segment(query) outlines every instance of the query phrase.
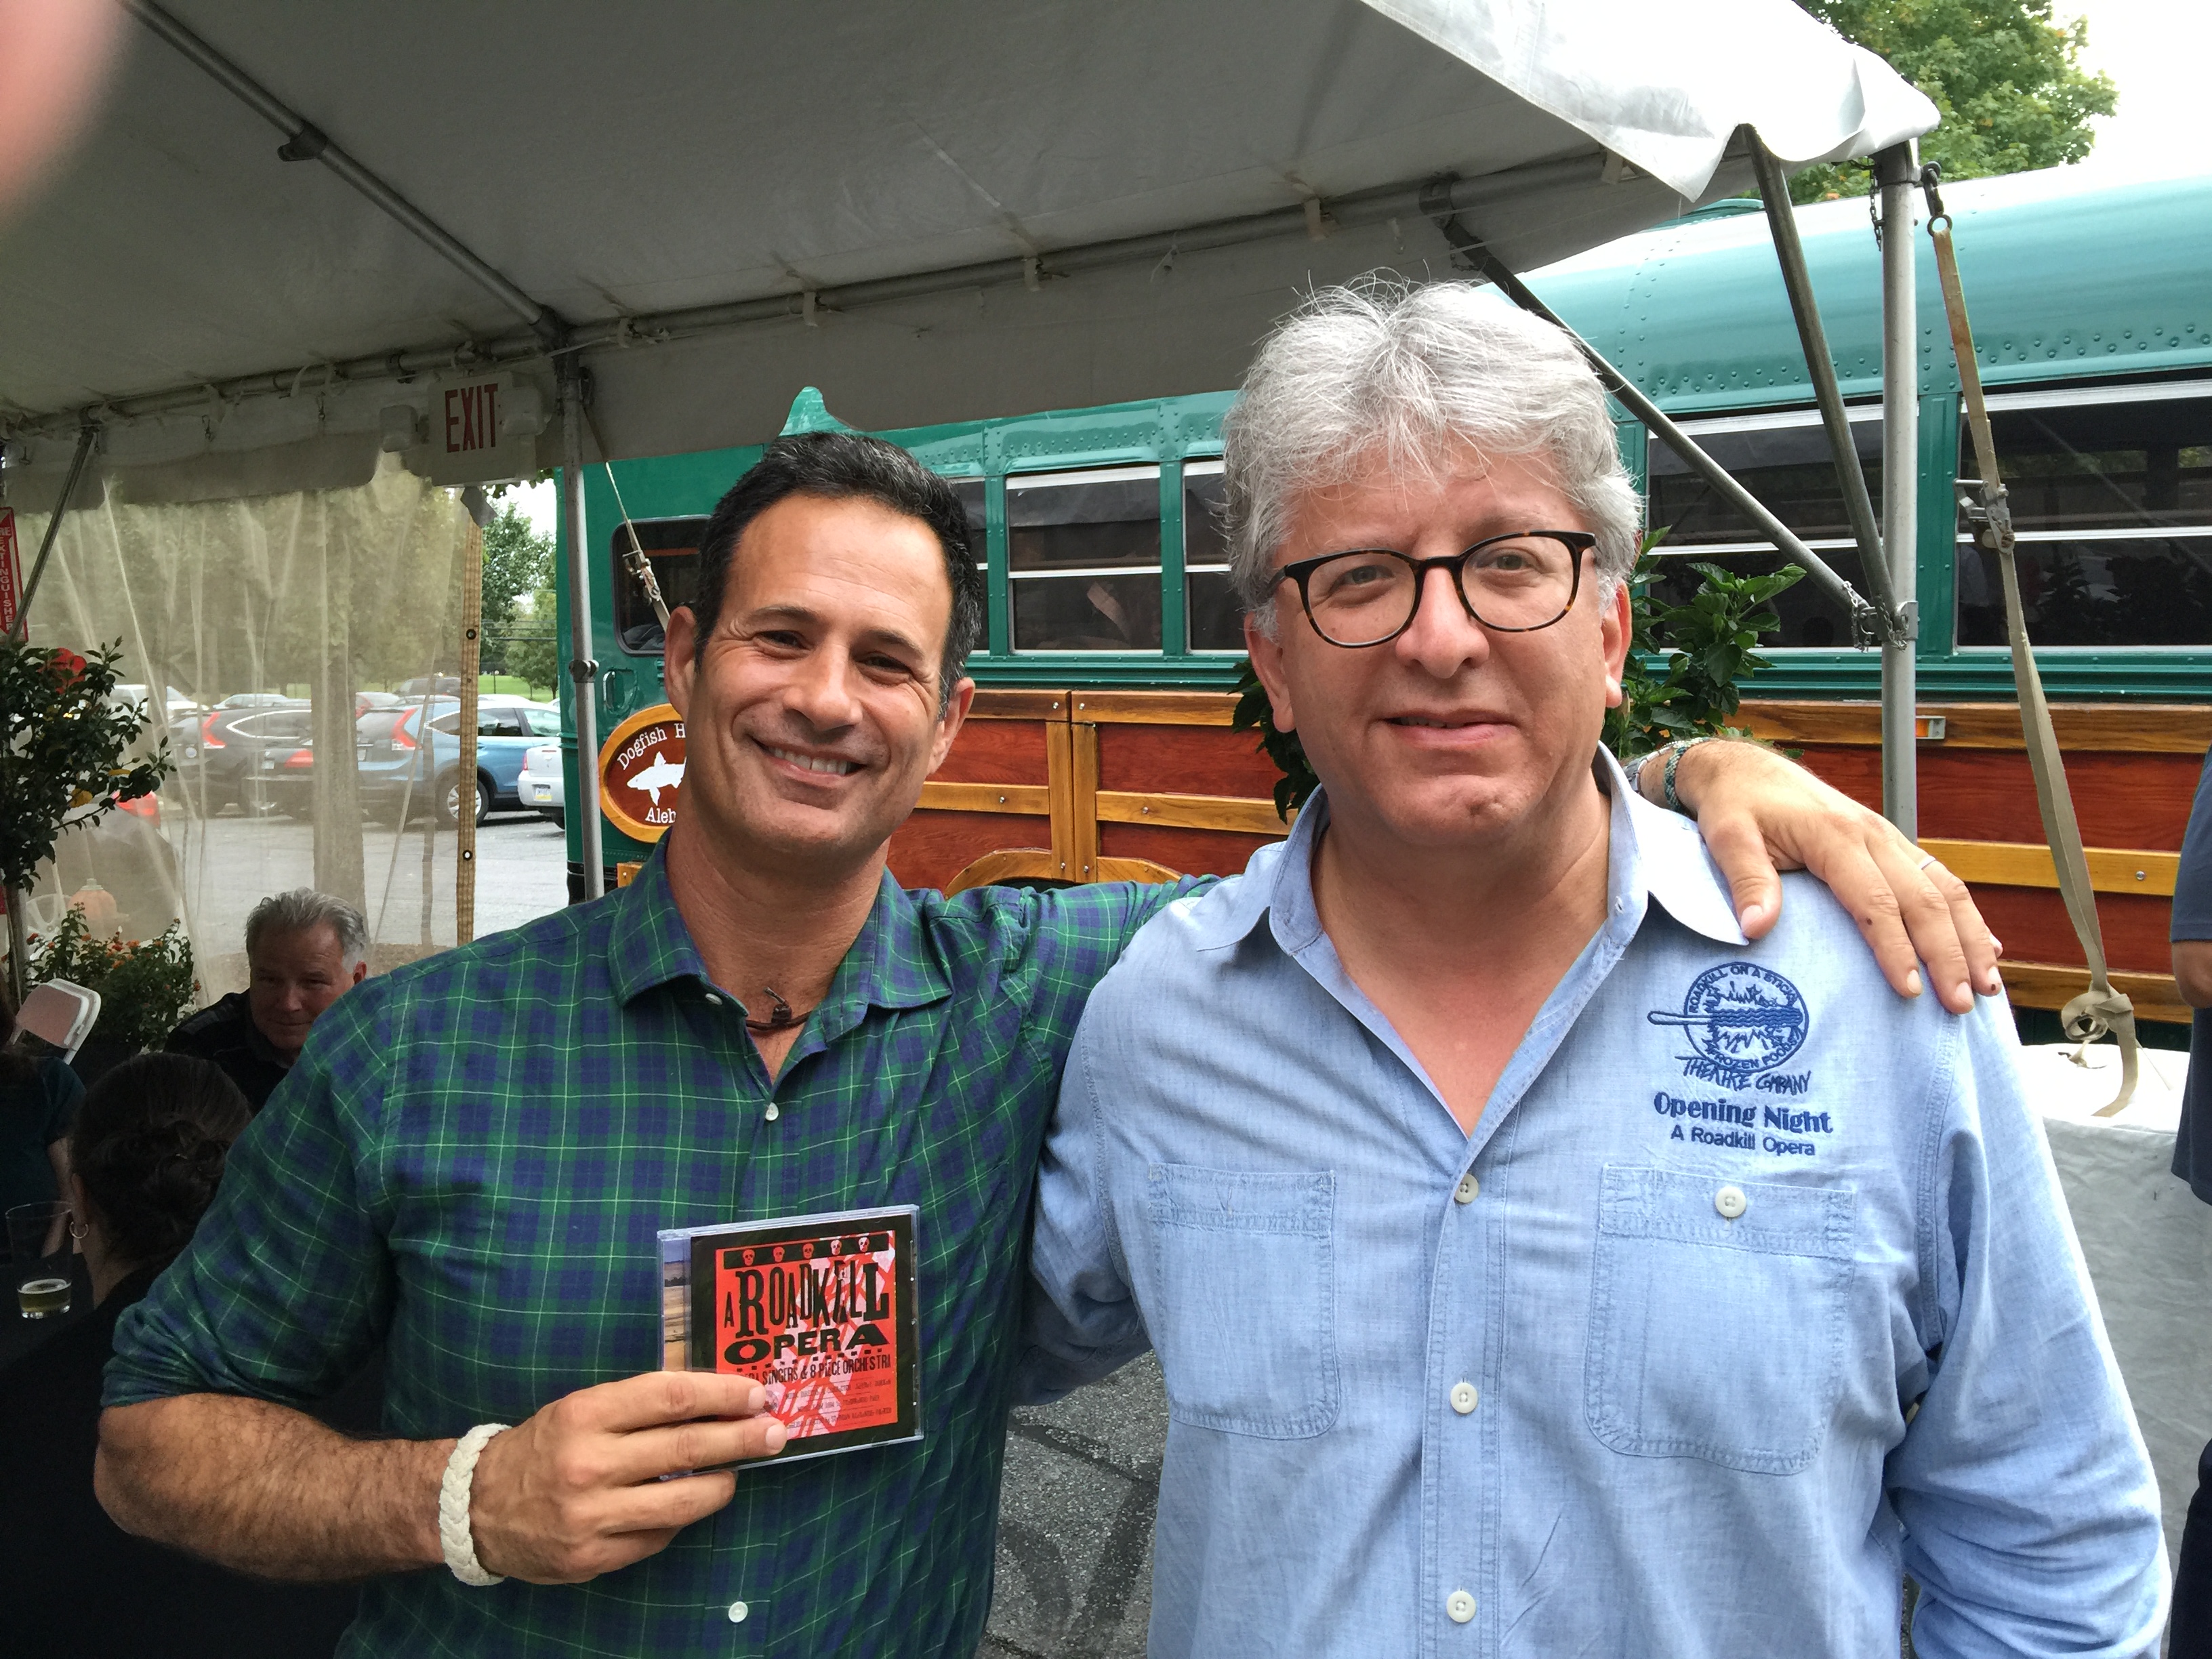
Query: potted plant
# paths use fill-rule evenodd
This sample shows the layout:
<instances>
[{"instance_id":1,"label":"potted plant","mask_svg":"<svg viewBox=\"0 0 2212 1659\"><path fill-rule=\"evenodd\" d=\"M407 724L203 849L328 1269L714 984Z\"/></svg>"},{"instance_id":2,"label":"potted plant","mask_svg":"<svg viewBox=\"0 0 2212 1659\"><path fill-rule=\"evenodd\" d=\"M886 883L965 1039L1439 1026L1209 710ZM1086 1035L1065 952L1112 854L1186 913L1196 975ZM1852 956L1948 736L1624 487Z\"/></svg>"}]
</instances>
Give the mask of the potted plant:
<instances>
[{"instance_id":1,"label":"potted plant","mask_svg":"<svg viewBox=\"0 0 2212 1659\"><path fill-rule=\"evenodd\" d=\"M82 907L72 905L33 958L32 981L67 980L98 993L102 999L99 1018L76 1058L75 1069L88 1084L114 1063L158 1044L198 1000L191 945L177 922L149 941L126 940L118 933L99 939Z\"/></svg>"},{"instance_id":2,"label":"potted plant","mask_svg":"<svg viewBox=\"0 0 2212 1659\"><path fill-rule=\"evenodd\" d=\"M149 720L144 706L110 696L118 681L120 642L94 651L88 658L59 647L39 647L11 637L0 639L0 886L4 886L9 924L10 989L19 1003L29 983L29 943L23 902L40 864L51 858L64 831L95 823L123 802L152 793L172 768L165 742L153 756L131 762L125 758Z\"/></svg>"}]
</instances>

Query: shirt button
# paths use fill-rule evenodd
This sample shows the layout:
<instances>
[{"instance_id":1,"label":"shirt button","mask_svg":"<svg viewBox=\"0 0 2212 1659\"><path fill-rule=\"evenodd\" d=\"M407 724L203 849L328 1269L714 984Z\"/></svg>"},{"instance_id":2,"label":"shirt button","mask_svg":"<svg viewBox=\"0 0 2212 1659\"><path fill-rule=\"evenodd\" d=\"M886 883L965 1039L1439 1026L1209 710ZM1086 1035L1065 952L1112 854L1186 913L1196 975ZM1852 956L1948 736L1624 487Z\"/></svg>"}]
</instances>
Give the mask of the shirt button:
<instances>
[{"instance_id":1,"label":"shirt button","mask_svg":"<svg viewBox=\"0 0 2212 1659\"><path fill-rule=\"evenodd\" d=\"M1453 1195L1455 1202L1462 1205L1471 1203L1478 1194L1480 1188L1479 1181L1473 1172L1469 1171L1462 1176L1455 1189Z\"/></svg>"},{"instance_id":2,"label":"shirt button","mask_svg":"<svg viewBox=\"0 0 2212 1659\"><path fill-rule=\"evenodd\" d=\"M720 1007L723 1000L717 994L711 993L708 993L704 994L703 1000L708 1006ZM738 1603L738 1607L742 1607L743 1603Z\"/></svg>"},{"instance_id":3,"label":"shirt button","mask_svg":"<svg viewBox=\"0 0 2212 1659\"><path fill-rule=\"evenodd\" d=\"M1748 1200L1741 1188L1733 1183L1721 1188L1715 1195L1714 1204L1718 1214L1732 1221L1742 1215L1748 1207Z\"/></svg>"},{"instance_id":4,"label":"shirt button","mask_svg":"<svg viewBox=\"0 0 2212 1659\"><path fill-rule=\"evenodd\" d=\"M750 1609L746 1602L741 1600L732 1602L727 1608L727 1617L730 1622L735 1624L744 1622L749 1615Z\"/></svg>"},{"instance_id":5,"label":"shirt button","mask_svg":"<svg viewBox=\"0 0 2212 1659\"><path fill-rule=\"evenodd\" d=\"M1474 1412L1479 1401L1479 1391L1468 1382L1460 1381L1451 1388L1449 1397L1452 1408L1462 1416Z\"/></svg>"},{"instance_id":6,"label":"shirt button","mask_svg":"<svg viewBox=\"0 0 2212 1659\"><path fill-rule=\"evenodd\" d=\"M781 1117L780 1107L772 1102L766 1107L763 1115L767 1121L775 1122Z\"/></svg>"},{"instance_id":7,"label":"shirt button","mask_svg":"<svg viewBox=\"0 0 2212 1659\"><path fill-rule=\"evenodd\" d=\"M1447 1598L1445 1609L1449 1617L1453 1622L1463 1625L1471 1621L1476 1614L1477 1606L1475 1598L1465 1589L1455 1589Z\"/></svg>"}]
</instances>

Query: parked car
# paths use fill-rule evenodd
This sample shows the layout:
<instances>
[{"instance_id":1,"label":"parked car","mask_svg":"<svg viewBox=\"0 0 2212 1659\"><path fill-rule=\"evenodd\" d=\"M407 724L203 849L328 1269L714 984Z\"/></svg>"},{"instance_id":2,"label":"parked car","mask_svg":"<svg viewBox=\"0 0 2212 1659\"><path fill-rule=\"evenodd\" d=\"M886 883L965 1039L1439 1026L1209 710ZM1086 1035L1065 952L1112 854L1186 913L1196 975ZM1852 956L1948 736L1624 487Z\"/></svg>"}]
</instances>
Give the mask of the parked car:
<instances>
[{"instance_id":1,"label":"parked car","mask_svg":"<svg viewBox=\"0 0 2212 1659\"><path fill-rule=\"evenodd\" d=\"M473 793L473 819L481 823L493 811L523 807L518 781L526 751L561 730L557 706L507 696L485 696L479 701L476 775L472 788L460 773L459 705L453 698L438 698L399 708L371 710L356 720L356 757L364 805L392 820L404 810L410 816L428 805L444 824L456 823Z\"/></svg>"},{"instance_id":2,"label":"parked car","mask_svg":"<svg viewBox=\"0 0 2212 1659\"><path fill-rule=\"evenodd\" d=\"M557 742L533 746L526 751L522 768L518 775L517 788L522 805L558 825L565 825L564 796L565 788L561 746Z\"/></svg>"},{"instance_id":3,"label":"parked car","mask_svg":"<svg viewBox=\"0 0 2212 1659\"><path fill-rule=\"evenodd\" d=\"M273 793L269 783L307 743L312 734L312 707L307 701L285 698L270 702L258 694L247 694L252 701L228 699L204 715L181 720L170 727L171 750L177 769L172 789L196 809L212 817L234 804L250 815L270 810L284 782Z\"/></svg>"}]
</instances>

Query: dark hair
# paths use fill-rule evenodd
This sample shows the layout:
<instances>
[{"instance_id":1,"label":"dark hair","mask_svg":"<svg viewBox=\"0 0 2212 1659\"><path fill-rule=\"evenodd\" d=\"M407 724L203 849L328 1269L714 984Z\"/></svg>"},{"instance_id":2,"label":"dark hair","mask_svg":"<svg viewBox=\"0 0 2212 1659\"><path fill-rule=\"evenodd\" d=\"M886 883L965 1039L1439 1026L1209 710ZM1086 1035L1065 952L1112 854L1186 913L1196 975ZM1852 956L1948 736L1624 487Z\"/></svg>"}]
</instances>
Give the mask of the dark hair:
<instances>
[{"instance_id":1,"label":"dark hair","mask_svg":"<svg viewBox=\"0 0 2212 1659\"><path fill-rule=\"evenodd\" d=\"M939 672L940 711L946 706L969 654L981 642L987 625L988 592L984 574L976 566L965 512L949 483L894 444L859 433L815 432L780 436L717 504L700 539L697 597L691 601L700 660L724 603L732 553L747 526L763 513L791 495L868 500L920 521L935 534L944 555L953 600Z\"/></svg>"},{"instance_id":2,"label":"dark hair","mask_svg":"<svg viewBox=\"0 0 2212 1659\"><path fill-rule=\"evenodd\" d=\"M216 1191L229 1146L251 1118L251 1108L234 1082L212 1062L184 1054L153 1053L133 1056L104 1073L88 1090L77 1109L68 1146L71 1167L82 1182L109 1246L118 1258L138 1266L165 1266L182 1250Z\"/></svg>"}]
</instances>

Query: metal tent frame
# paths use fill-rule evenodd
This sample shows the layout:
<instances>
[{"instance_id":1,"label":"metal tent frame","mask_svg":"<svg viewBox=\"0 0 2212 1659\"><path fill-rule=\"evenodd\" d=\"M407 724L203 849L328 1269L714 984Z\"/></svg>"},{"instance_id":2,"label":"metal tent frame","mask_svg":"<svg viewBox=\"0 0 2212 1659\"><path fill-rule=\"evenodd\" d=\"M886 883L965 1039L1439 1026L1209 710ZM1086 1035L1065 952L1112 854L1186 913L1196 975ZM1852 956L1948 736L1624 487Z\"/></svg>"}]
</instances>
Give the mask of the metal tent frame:
<instances>
[{"instance_id":1,"label":"metal tent frame","mask_svg":"<svg viewBox=\"0 0 2212 1659\"><path fill-rule=\"evenodd\" d=\"M1103 314L1183 265L1215 274L1173 328L1237 356L1297 286L1390 261L1373 255L1403 244L1401 225L1434 224L1469 264L1519 302L1542 309L1513 272L1662 218L1759 175L1825 416L1840 431L1841 406L1783 185L1784 165L1879 152L1884 218L1887 453L1911 459L1916 440L1910 204L1912 136L1934 125L1935 108L1873 57L1826 33L1784 0L1705 0L1697 40L1632 0L1303 0L1298 12L1317 40L1354 40L1393 77L1418 70L1443 118L1382 140L1354 134L1336 189L1297 182L1292 205L1262 205L1267 191L1180 184L1161 198L1222 204L1144 224L1108 203L1063 218L1086 229L1047 240L999 212L1018 252L890 269L856 256L775 282L773 292L653 307L616 302L599 319L566 316L363 160L178 14L215 15L196 0L127 0L131 11L167 48L282 135L281 160L319 165L463 280L460 295L425 279L424 304L473 305L477 316L455 343L346 351L333 325L324 356L291 369L206 374L182 384L143 386L46 413L0 410L0 433L40 477L65 439L74 453L46 531L47 548L92 459L120 472L137 457L173 467L218 447L216 411L296 404L312 382L315 439L343 463L418 441L416 380L453 370L512 372L521 394L550 370L559 428L531 458L562 466L567 509L571 663L580 761L587 769L598 744L582 473L603 425L620 453L653 453L686 410L656 410L640 402L641 348L710 353L795 323L802 346L831 336L824 318L877 316L919 341L964 306L988 313L994 295L1024 295L1096 353L1105 333L1076 333L1059 295L1092 283ZM1851 446L1837 446L1873 598L1862 598L1594 351L1591 361L1619 398L1845 605L1884 655L1887 808L1912 833L1911 466L1892 464L1884 527L1876 528ZM580 813L586 893L604 886L597 813ZM285 15L294 33L360 32L363 13L302 23ZM1479 152L1489 166L1463 176L1451 168L1481 134L1511 132ZM646 20L665 30L709 14L672 4ZM1725 91L1758 122L1716 123L1711 112ZM973 228L927 245L973 251L987 238ZM1248 21L1236 0L1214 0L1215 24ZM1058 118L1048 85L1032 101L1028 118ZM1280 89L1249 90L1255 125ZM1612 82L1589 65L1598 46L1612 48ZM1289 14L1269 10L1275 34L1289 33ZM1212 359L1175 372L1212 378ZM622 30L591 15L611 46ZM969 174L925 132L941 161Z\"/></svg>"}]
</instances>

